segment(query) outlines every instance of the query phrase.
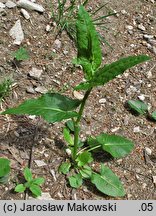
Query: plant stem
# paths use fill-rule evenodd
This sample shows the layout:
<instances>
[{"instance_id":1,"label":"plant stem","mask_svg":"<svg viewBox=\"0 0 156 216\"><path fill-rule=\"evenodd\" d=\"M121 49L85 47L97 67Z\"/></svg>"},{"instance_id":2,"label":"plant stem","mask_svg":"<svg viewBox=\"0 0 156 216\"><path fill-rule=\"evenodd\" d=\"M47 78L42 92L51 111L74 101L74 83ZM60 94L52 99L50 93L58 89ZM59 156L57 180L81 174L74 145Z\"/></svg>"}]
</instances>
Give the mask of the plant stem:
<instances>
[{"instance_id":1,"label":"plant stem","mask_svg":"<svg viewBox=\"0 0 156 216\"><path fill-rule=\"evenodd\" d=\"M92 89L88 89L90 90L87 90L82 101L79 111L78 116L75 122L74 123L74 147L73 156L73 160L75 161L77 154L78 145L79 137L79 124L82 116L86 101Z\"/></svg>"}]
</instances>

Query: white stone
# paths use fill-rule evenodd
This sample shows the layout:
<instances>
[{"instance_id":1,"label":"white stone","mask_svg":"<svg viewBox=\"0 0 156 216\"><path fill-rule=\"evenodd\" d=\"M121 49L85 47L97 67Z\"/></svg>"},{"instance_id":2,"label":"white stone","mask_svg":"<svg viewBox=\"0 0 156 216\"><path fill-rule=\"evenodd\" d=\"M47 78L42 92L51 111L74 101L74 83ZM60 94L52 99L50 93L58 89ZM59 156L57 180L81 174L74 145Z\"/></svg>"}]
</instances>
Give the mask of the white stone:
<instances>
[{"instance_id":1,"label":"white stone","mask_svg":"<svg viewBox=\"0 0 156 216\"><path fill-rule=\"evenodd\" d=\"M34 160L37 166L40 167L48 165L42 160Z\"/></svg>"},{"instance_id":2,"label":"white stone","mask_svg":"<svg viewBox=\"0 0 156 216\"><path fill-rule=\"evenodd\" d=\"M123 15L127 14L126 10L122 9L124 10L121 10L121 12Z\"/></svg>"},{"instance_id":3,"label":"white stone","mask_svg":"<svg viewBox=\"0 0 156 216\"><path fill-rule=\"evenodd\" d=\"M17 6L20 7L25 8L23 9L34 10L42 13L43 12L46 10L40 5L32 2L28 0L20 0L17 2Z\"/></svg>"},{"instance_id":4,"label":"white stone","mask_svg":"<svg viewBox=\"0 0 156 216\"><path fill-rule=\"evenodd\" d=\"M59 49L60 49L62 44L60 40L58 39L57 38L54 42L55 47Z\"/></svg>"},{"instance_id":5,"label":"white stone","mask_svg":"<svg viewBox=\"0 0 156 216\"><path fill-rule=\"evenodd\" d=\"M140 127L138 126L136 127L134 127L133 130L134 133L139 133L140 131Z\"/></svg>"},{"instance_id":6,"label":"white stone","mask_svg":"<svg viewBox=\"0 0 156 216\"><path fill-rule=\"evenodd\" d=\"M126 25L126 29L129 30L133 30L133 26L129 25Z\"/></svg>"},{"instance_id":7,"label":"white stone","mask_svg":"<svg viewBox=\"0 0 156 216\"><path fill-rule=\"evenodd\" d=\"M36 88L35 89L36 92L44 94L48 92L48 90L43 86L39 86Z\"/></svg>"},{"instance_id":8,"label":"white stone","mask_svg":"<svg viewBox=\"0 0 156 216\"><path fill-rule=\"evenodd\" d=\"M156 186L156 176L153 176L153 182Z\"/></svg>"},{"instance_id":9,"label":"white stone","mask_svg":"<svg viewBox=\"0 0 156 216\"><path fill-rule=\"evenodd\" d=\"M71 157L71 149L68 148L65 150L69 157L70 155Z\"/></svg>"},{"instance_id":10,"label":"white stone","mask_svg":"<svg viewBox=\"0 0 156 216\"><path fill-rule=\"evenodd\" d=\"M142 30L143 31L147 30L146 29L143 25L142 23L138 25L138 29Z\"/></svg>"},{"instance_id":11,"label":"white stone","mask_svg":"<svg viewBox=\"0 0 156 216\"><path fill-rule=\"evenodd\" d=\"M152 154L152 150L150 148L146 147L145 146L145 151L147 155L151 155Z\"/></svg>"},{"instance_id":12,"label":"white stone","mask_svg":"<svg viewBox=\"0 0 156 216\"><path fill-rule=\"evenodd\" d=\"M81 100L84 98L84 95L83 95L77 91L74 91L73 94L76 99Z\"/></svg>"},{"instance_id":13,"label":"white stone","mask_svg":"<svg viewBox=\"0 0 156 216\"><path fill-rule=\"evenodd\" d=\"M155 36L151 35L144 34L143 37L147 40L153 39L154 37Z\"/></svg>"},{"instance_id":14,"label":"white stone","mask_svg":"<svg viewBox=\"0 0 156 216\"><path fill-rule=\"evenodd\" d=\"M30 72L29 71L29 76L36 79L39 79L43 71L40 69L34 68L34 66Z\"/></svg>"},{"instance_id":15,"label":"white stone","mask_svg":"<svg viewBox=\"0 0 156 216\"><path fill-rule=\"evenodd\" d=\"M142 101L146 100L145 99L145 95L141 94L143 95L139 95L138 98Z\"/></svg>"},{"instance_id":16,"label":"white stone","mask_svg":"<svg viewBox=\"0 0 156 216\"><path fill-rule=\"evenodd\" d=\"M106 99L105 98L101 98L99 101L100 104L106 103Z\"/></svg>"},{"instance_id":17,"label":"white stone","mask_svg":"<svg viewBox=\"0 0 156 216\"><path fill-rule=\"evenodd\" d=\"M6 5L6 7L10 9L16 7L16 4L13 2L9 0L8 0L5 5Z\"/></svg>"},{"instance_id":18,"label":"white stone","mask_svg":"<svg viewBox=\"0 0 156 216\"><path fill-rule=\"evenodd\" d=\"M113 132L113 133L119 130L120 128L121 127L116 127L112 129L111 128L111 132Z\"/></svg>"},{"instance_id":19,"label":"white stone","mask_svg":"<svg viewBox=\"0 0 156 216\"><path fill-rule=\"evenodd\" d=\"M24 38L24 34L22 29L21 22L20 20L17 20L13 27L10 29L9 34L14 40L13 44L20 45L22 42Z\"/></svg>"},{"instance_id":20,"label":"white stone","mask_svg":"<svg viewBox=\"0 0 156 216\"><path fill-rule=\"evenodd\" d=\"M51 28L49 24L46 26L46 31L49 32Z\"/></svg>"},{"instance_id":21,"label":"white stone","mask_svg":"<svg viewBox=\"0 0 156 216\"><path fill-rule=\"evenodd\" d=\"M24 18L28 20L29 18L30 20L30 15L29 14L26 10L22 8L21 10L21 14L25 17Z\"/></svg>"},{"instance_id":22,"label":"white stone","mask_svg":"<svg viewBox=\"0 0 156 216\"><path fill-rule=\"evenodd\" d=\"M0 4L0 8L4 9L5 7L5 3L4 5L1 1Z\"/></svg>"}]
</instances>

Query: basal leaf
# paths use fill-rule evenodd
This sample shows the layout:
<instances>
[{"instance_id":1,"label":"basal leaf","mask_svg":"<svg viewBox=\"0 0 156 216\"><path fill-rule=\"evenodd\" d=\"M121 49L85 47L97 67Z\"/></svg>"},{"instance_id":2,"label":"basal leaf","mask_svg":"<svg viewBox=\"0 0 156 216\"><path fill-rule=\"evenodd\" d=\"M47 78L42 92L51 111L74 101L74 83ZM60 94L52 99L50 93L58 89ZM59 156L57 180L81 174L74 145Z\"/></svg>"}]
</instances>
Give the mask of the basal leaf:
<instances>
[{"instance_id":1,"label":"basal leaf","mask_svg":"<svg viewBox=\"0 0 156 216\"><path fill-rule=\"evenodd\" d=\"M101 174L93 173L91 177L91 182L95 185L97 189L103 193L113 197L124 196L125 194L124 188L123 187L118 177L107 167L103 165L101 165Z\"/></svg>"},{"instance_id":2,"label":"basal leaf","mask_svg":"<svg viewBox=\"0 0 156 216\"><path fill-rule=\"evenodd\" d=\"M9 175L10 169L10 160L9 160L5 158L0 158L0 177L3 177L7 175L8 173Z\"/></svg>"},{"instance_id":3,"label":"basal leaf","mask_svg":"<svg viewBox=\"0 0 156 216\"><path fill-rule=\"evenodd\" d=\"M34 179L33 179L32 183L38 185L40 185L44 183L45 181L45 179L43 178L36 178Z\"/></svg>"},{"instance_id":4,"label":"basal leaf","mask_svg":"<svg viewBox=\"0 0 156 216\"><path fill-rule=\"evenodd\" d=\"M38 185L34 184L32 184L29 189L30 189L30 190L36 197L41 196L42 193L41 189Z\"/></svg>"},{"instance_id":5,"label":"basal leaf","mask_svg":"<svg viewBox=\"0 0 156 216\"><path fill-rule=\"evenodd\" d=\"M92 173L92 171L90 167L86 165L80 170L80 175L81 173L82 177L87 179L91 177Z\"/></svg>"},{"instance_id":6,"label":"basal leaf","mask_svg":"<svg viewBox=\"0 0 156 216\"><path fill-rule=\"evenodd\" d=\"M133 142L130 140L121 136L117 135L101 134L95 138L95 142L101 144L101 148L105 151L109 152L113 157L118 158L123 157L130 153L132 150L134 146Z\"/></svg>"},{"instance_id":7,"label":"basal leaf","mask_svg":"<svg viewBox=\"0 0 156 216\"><path fill-rule=\"evenodd\" d=\"M142 114L142 115L146 113L148 110L148 105L143 102L139 100L128 100L127 103L130 109L137 113L138 114Z\"/></svg>"},{"instance_id":8,"label":"basal leaf","mask_svg":"<svg viewBox=\"0 0 156 216\"><path fill-rule=\"evenodd\" d=\"M145 61L150 60L150 57L145 55L141 55L137 56L130 56L125 58L121 58L121 59L110 64L105 65L103 68L98 69L95 73L93 78L85 83L82 83L75 87L75 90L86 90L91 88L97 86L103 85L113 79L119 75L124 73L124 71L136 65Z\"/></svg>"},{"instance_id":9,"label":"basal leaf","mask_svg":"<svg viewBox=\"0 0 156 216\"><path fill-rule=\"evenodd\" d=\"M97 33L93 24L91 18L88 13L84 8L85 7L81 6L79 8L77 22L76 21L77 39L77 46L78 50L77 63L78 64L82 65L85 75L87 79L91 79L95 71L101 64L102 57L101 52L100 44L98 38Z\"/></svg>"},{"instance_id":10,"label":"basal leaf","mask_svg":"<svg viewBox=\"0 0 156 216\"><path fill-rule=\"evenodd\" d=\"M78 164L79 167L80 165L80 167L85 165L93 161L93 160L92 156L90 152L85 151L85 152L82 153L78 155L78 158L77 156L76 160Z\"/></svg>"},{"instance_id":11,"label":"basal leaf","mask_svg":"<svg viewBox=\"0 0 156 216\"><path fill-rule=\"evenodd\" d=\"M80 173L69 177L69 182L71 187L75 188L79 188L82 184L82 177Z\"/></svg>"},{"instance_id":12,"label":"basal leaf","mask_svg":"<svg viewBox=\"0 0 156 216\"><path fill-rule=\"evenodd\" d=\"M154 120L156 120L156 111L154 111L153 113L152 111L151 118Z\"/></svg>"},{"instance_id":13,"label":"basal leaf","mask_svg":"<svg viewBox=\"0 0 156 216\"><path fill-rule=\"evenodd\" d=\"M15 192L23 193L26 189L26 187L22 184L18 184L15 188Z\"/></svg>"},{"instance_id":14,"label":"basal leaf","mask_svg":"<svg viewBox=\"0 0 156 216\"><path fill-rule=\"evenodd\" d=\"M64 119L75 117L78 115L77 112L73 111L71 111L78 107L81 102L82 101L76 100L74 100L68 97L61 95L57 93L48 93L43 95L37 99L31 99L26 101L20 105L16 108L12 108L8 109L2 113L0 114L24 114L37 115L41 116L46 120L51 123L61 121Z\"/></svg>"},{"instance_id":15,"label":"basal leaf","mask_svg":"<svg viewBox=\"0 0 156 216\"><path fill-rule=\"evenodd\" d=\"M72 146L74 145L74 140L70 133L69 129L66 127L63 129L63 132L64 138L67 143Z\"/></svg>"},{"instance_id":16,"label":"basal leaf","mask_svg":"<svg viewBox=\"0 0 156 216\"><path fill-rule=\"evenodd\" d=\"M71 163L67 162L64 162L64 164L63 162L59 168L59 172L60 172L65 175L65 174L69 173L70 167L71 167Z\"/></svg>"},{"instance_id":17,"label":"basal leaf","mask_svg":"<svg viewBox=\"0 0 156 216\"><path fill-rule=\"evenodd\" d=\"M24 176L27 182L28 181L29 182L33 179L32 176L31 170L27 167L24 169Z\"/></svg>"}]
</instances>

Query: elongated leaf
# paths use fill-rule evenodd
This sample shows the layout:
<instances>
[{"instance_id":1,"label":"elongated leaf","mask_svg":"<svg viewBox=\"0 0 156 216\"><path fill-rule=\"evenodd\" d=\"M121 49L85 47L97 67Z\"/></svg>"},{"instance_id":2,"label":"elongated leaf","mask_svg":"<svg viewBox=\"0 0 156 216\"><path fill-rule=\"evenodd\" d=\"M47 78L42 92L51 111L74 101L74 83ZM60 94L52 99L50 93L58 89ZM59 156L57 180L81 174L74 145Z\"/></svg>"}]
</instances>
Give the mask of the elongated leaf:
<instances>
[{"instance_id":1,"label":"elongated leaf","mask_svg":"<svg viewBox=\"0 0 156 216\"><path fill-rule=\"evenodd\" d=\"M88 13L84 8L83 6L80 6L78 13L78 17L76 25L77 35L77 43L78 51L77 62L75 63L82 65L82 66L84 70L85 76L87 79L91 79L93 75L96 70L101 64L102 57L101 52L100 44L98 38L97 33L93 24L91 18Z\"/></svg>"},{"instance_id":2,"label":"elongated leaf","mask_svg":"<svg viewBox=\"0 0 156 216\"><path fill-rule=\"evenodd\" d=\"M7 175L8 173L9 175L10 169L10 160L9 160L5 158L0 158L0 177L3 177Z\"/></svg>"},{"instance_id":3,"label":"elongated leaf","mask_svg":"<svg viewBox=\"0 0 156 216\"><path fill-rule=\"evenodd\" d=\"M98 145L98 143L101 144L101 148L105 151L109 152L113 157L118 158L123 157L130 153L132 150L134 146L133 142L131 140L127 140L129 139L117 135L101 134L95 138L95 144ZM93 139L91 142L93 143Z\"/></svg>"},{"instance_id":4,"label":"elongated leaf","mask_svg":"<svg viewBox=\"0 0 156 216\"><path fill-rule=\"evenodd\" d=\"M79 188L82 184L82 177L80 173L69 177L69 182L71 187L75 188Z\"/></svg>"},{"instance_id":5,"label":"elongated leaf","mask_svg":"<svg viewBox=\"0 0 156 216\"><path fill-rule=\"evenodd\" d=\"M36 197L41 196L42 193L41 189L38 185L34 184L32 184L29 189L31 190L31 191Z\"/></svg>"},{"instance_id":6,"label":"elongated leaf","mask_svg":"<svg viewBox=\"0 0 156 216\"><path fill-rule=\"evenodd\" d=\"M31 99L26 101L20 105L16 108L12 108L8 109L2 113L0 114L24 114L37 115L41 116L46 120L51 123L61 121L64 119L75 117L78 115L76 112L70 110L74 110L77 106L78 107L81 102L82 101L76 100L74 100L62 95L55 93L47 93L37 99Z\"/></svg>"},{"instance_id":7,"label":"elongated leaf","mask_svg":"<svg viewBox=\"0 0 156 216\"><path fill-rule=\"evenodd\" d=\"M33 179L32 183L38 185L40 185L44 183L45 181L45 179L43 178L36 178L34 179Z\"/></svg>"},{"instance_id":8,"label":"elongated leaf","mask_svg":"<svg viewBox=\"0 0 156 216\"><path fill-rule=\"evenodd\" d=\"M82 83L75 87L76 90L86 90L91 88L97 86L103 85L116 77L121 74L125 72L124 71L136 65L145 61L150 60L150 57L145 55L141 55L137 56L131 56L124 58L121 59L112 63L112 64L105 65L103 68L98 69L94 75L93 79L85 83Z\"/></svg>"},{"instance_id":9,"label":"elongated leaf","mask_svg":"<svg viewBox=\"0 0 156 216\"><path fill-rule=\"evenodd\" d=\"M74 132L74 124L72 120L68 120L66 123L67 128L72 132Z\"/></svg>"},{"instance_id":10,"label":"elongated leaf","mask_svg":"<svg viewBox=\"0 0 156 216\"><path fill-rule=\"evenodd\" d=\"M137 113L138 114L142 114L142 115L146 113L148 110L148 105L143 102L139 100L128 100L127 103L130 109Z\"/></svg>"},{"instance_id":11,"label":"elongated leaf","mask_svg":"<svg viewBox=\"0 0 156 216\"><path fill-rule=\"evenodd\" d=\"M20 184L15 187L15 192L23 193L26 189L26 187L22 184Z\"/></svg>"},{"instance_id":12,"label":"elongated leaf","mask_svg":"<svg viewBox=\"0 0 156 216\"><path fill-rule=\"evenodd\" d=\"M156 111L155 111L151 114L151 118L154 120L156 120Z\"/></svg>"},{"instance_id":13,"label":"elongated leaf","mask_svg":"<svg viewBox=\"0 0 156 216\"><path fill-rule=\"evenodd\" d=\"M101 174L93 173L91 177L91 182L95 185L97 189L103 193L113 197L124 196L125 194L124 189L118 177L107 167L103 165L101 165Z\"/></svg>"},{"instance_id":14,"label":"elongated leaf","mask_svg":"<svg viewBox=\"0 0 156 216\"><path fill-rule=\"evenodd\" d=\"M24 176L27 182L28 181L29 182L33 179L32 176L31 170L27 167L24 169Z\"/></svg>"},{"instance_id":15,"label":"elongated leaf","mask_svg":"<svg viewBox=\"0 0 156 216\"><path fill-rule=\"evenodd\" d=\"M90 152L84 152L80 154L79 154L77 158L76 159L76 160L78 164L78 166L83 166L93 161L93 160L92 156Z\"/></svg>"},{"instance_id":16,"label":"elongated leaf","mask_svg":"<svg viewBox=\"0 0 156 216\"><path fill-rule=\"evenodd\" d=\"M59 168L59 172L60 172L65 175L66 174L69 172L71 165L72 164L68 162L64 162L64 164L63 162Z\"/></svg>"},{"instance_id":17,"label":"elongated leaf","mask_svg":"<svg viewBox=\"0 0 156 216\"><path fill-rule=\"evenodd\" d=\"M69 129L66 127L63 129L63 132L64 138L67 143L72 146L74 145L74 140L70 133Z\"/></svg>"}]
</instances>

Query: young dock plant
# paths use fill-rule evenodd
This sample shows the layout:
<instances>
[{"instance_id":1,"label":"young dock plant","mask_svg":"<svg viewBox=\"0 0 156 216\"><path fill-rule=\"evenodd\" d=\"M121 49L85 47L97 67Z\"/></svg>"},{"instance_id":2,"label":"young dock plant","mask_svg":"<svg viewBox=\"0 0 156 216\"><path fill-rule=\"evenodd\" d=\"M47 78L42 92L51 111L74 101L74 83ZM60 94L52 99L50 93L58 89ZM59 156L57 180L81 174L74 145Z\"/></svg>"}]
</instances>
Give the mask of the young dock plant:
<instances>
[{"instance_id":1,"label":"young dock plant","mask_svg":"<svg viewBox=\"0 0 156 216\"><path fill-rule=\"evenodd\" d=\"M18 184L15 188L15 192L17 192L21 193L25 191L27 189L29 189L35 197L41 196L42 191L41 190L40 185L44 183L44 178L33 178L31 170L27 167L24 170L24 177L26 181L24 184Z\"/></svg>"},{"instance_id":2,"label":"young dock plant","mask_svg":"<svg viewBox=\"0 0 156 216\"><path fill-rule=\"evenodd\" d=\"M75 87L75 90L84 90L85 92L83 99L81 100L72 99L57 93L48 93L43 95L37 99L31 99L24 102L16 108L11 108L3 112L2 114L26 114L39 115L41 116L50 123L57 122L67 119L71 119L66 122L66 126L63 132L68 146L66 150L70 158L68 159L60 166L59 171L66 175L68 172L68 177L70 186L77 188L81 186L86 179L91 181L99 191L110 196L125 196L125 191L119 179L108 167L101 163L101 169L98 174L91 166L93 159L93 151L106 151L115 158L120 158L125 156L131 152L134 146L132 141L120 136L103 133L95 137L88 137L85 143L80 140L79 135L81 129L80 124L84 109L89 96L93 88L104 84L108 82L124 72L125 70L150 59L148 56L142 55L123 58L110 64L106 64L105 66L101 66L102 60L102 56L98 36L91 18L84 8L83 6L79 6L78 16L76 24L77 36L77 47L78 53L77 57L74 61L74 63L82 66L86 82L81 83Z\"/></svg>"}]
</instances>

